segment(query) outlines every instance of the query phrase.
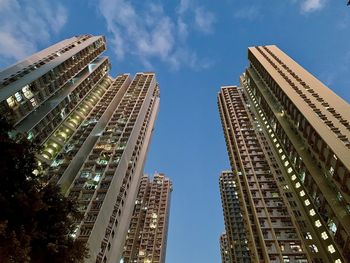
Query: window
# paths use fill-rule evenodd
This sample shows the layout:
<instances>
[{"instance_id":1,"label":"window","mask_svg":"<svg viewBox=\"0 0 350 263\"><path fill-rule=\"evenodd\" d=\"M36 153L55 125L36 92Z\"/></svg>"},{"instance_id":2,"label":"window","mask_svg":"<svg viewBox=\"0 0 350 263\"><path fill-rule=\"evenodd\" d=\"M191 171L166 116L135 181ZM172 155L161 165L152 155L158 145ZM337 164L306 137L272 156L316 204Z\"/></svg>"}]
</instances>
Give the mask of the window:
<instances>
[{"instance_id":1,"label":"window","mask_svg":"<svg viewBox=\"0 0 350 263\"><path fill-rule=\"evenodd\" d=\"M31 131L29 131L27 135L27 139L31 141L33 140L34 136L33 132Z\"/></svg>"},{"instance_id":2,"label":"window","mask_svg":"<svg viewBox=\"0 0 350 263\"><path fill-rule=\"evenodd\" d=\"M327 248L330 253L332 254L336 251L333 245L329 245Z\"/></svg>"},{"instance_id":3,"label":"window","mask_svg":"<svg viewBox=\"0 0 350 263\"><path fill-rule=\"evenodd\" d=\"M328 227L328 228L334 236L334 234L335 234L337 230L337 226L332 219L329 219L327 223Z\"/></svg>"},{"instance_id":4,"label":"window","mask_svg":"<svg viewBox=\"0 0 350 263\"><path fill-rule=\"evenodd\" d=\"M23 99L21 94L18 92L16 92L15 95L15 97L18 102L22 101L22 99Z\"/></svg>"},{"instance_id":5,"label":"window","mask_svg":"<svg viewBox=\"0 0 350 263\"><path fill-rule=\"evenodd\" d=\"M324 230L324 233L323 231L321 235L322 239L327 240L328 238L328 236L326 232Z\"/></svg>"},{"instance_id":6,"label":"window","mask_svg":"<svg viewBox=\"0 0 350 263\"><path fill-rule=\"evenodd\" d=\"M317 253L318 251L318 249L316 245L314 244L313 244L309 246L312 252Z\"/></svg>"},{"instance_id":7,"label":"window","mask_svg":"<svg viewBox=\"0 0 350 263\"><path fill-rule=\"evenodd\" d=\"M8 106L12 108L16 106L16 103L13 97L12 96L8 98L7 97L7 101L6 99L8 105L10 105Z\"/></svg>"},{"instance_id":8,"label":"window","mask_svg":"<svg viewBox=\"0 0 350 263\"><path fill-rule=\"evenodd\" d=\"M22 91L24 95L27 99L29 99L33 97L33 94L28 85L26 85L26 86L22 88Z\"/></svg>"},{"instance_id":9,"label":"window","mask_svg":"<svg viewBox=\"0 0 350 263\"><path fill-rule=\"evenodd\" d=\"M31 98L30 101L33 107L36 107L37 105L35 98Z\"/></svg>"},{"instance_id":10,"label":"window","mask_svg":"<svg viewBox=\"0 0 350 263\"><path fill-rule=\"evenodd\" d=\"M315 226L318 227L318 228L322 226L321 222L319 221L321 220L316 220L315 222Z\"/></svg>"},{"instance_id":11,"label":"window","mask_svg":"<svg viewBox=\"0 0 350 263\"><path fill-rule=\"evenodd\" d=\"M312 240L312 236L310 232L307 232L305 236L306 239Z\"/></svg>"}]
</instances>

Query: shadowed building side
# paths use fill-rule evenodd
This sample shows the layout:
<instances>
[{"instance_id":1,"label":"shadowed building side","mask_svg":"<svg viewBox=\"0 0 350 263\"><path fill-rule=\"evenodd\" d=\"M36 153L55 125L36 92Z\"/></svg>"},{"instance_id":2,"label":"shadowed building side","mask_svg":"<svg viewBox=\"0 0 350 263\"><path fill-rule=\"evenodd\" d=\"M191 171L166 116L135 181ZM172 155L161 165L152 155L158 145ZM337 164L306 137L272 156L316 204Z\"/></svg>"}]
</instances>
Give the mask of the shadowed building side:
<instances>
[{"instance_id":1,"label":"shadowed building side","mask_svg":"<svg viewBox=\"0 0 350 263\"><path fill-rule=\"evenodd\" d=\"M221 261L223 263L232 263L232 262L229 251L229 246L226 233L225 232L221 234L220 239L220 243Z\"/></svg>"},{"instance_id":2,"label":"shadowed building side","mask_svg":"<svg viewBox=\"0 0 350 263\"><path fill-rule=\"evenodd\" d=\"M235 174L231 171L222 171L220 177L220 190L225 226L226 233L221 236L221 244L226 246L224 253L221 248L222 257L228 262L251 262L247 245L247 241L245 233L245 227L244 227L242 214L240 210L238 195L236 188L236 184L234 180Z\"/></svg>"},{"instance_id":3,"label":"shadowed building side","mask_svg":"<svg viewBox=\"0 0 350 263\"><path fill-rule=\"evenodd\" d=\"M126 73L113 78L108 75L110 66L108 58L100 55L106 48L104 36L81 35L62 41L0 72L0 112L14 127L16 132L24 133L29 140L36 142L43 147L37 154L39 167L34 173L47 176L51 182L59 184L66 195L76 200L83 219L78 224L74 237L87 243L90 257L85 262L116 262L120 261L136 198L159 106L159 88L154 72L137 73L133 79Z\"/></svg>"},{"instance_id":4,"label":"shadowed building side","mask_svg":"<svg viewBox=\"0 0 350 263\"><path fill-rule=\"evenodd\" d=\"M252 261L279 262L292 261L301 262L331 262L338 263L350 261L349 239L350 217L349 192L350 180L349 175L350 159L350 106L274 45L248 48L249 67L240 78L240 87L232 86L222 87L218 96L219 108L231 165L234 170L239 202L244 221Z\"/></svg>"},{"instance_id":5,"label":"shadowed building side","mask_svg":"<svg viewBox=\"0 0 350 263\"><path fill-rule=\"evenodd\" d=\"M152 180L147 176L142 177L138 192L137 198L135 202L134 210L124 248L123 257L123 262L126 263L138 262L153 263L165 263L167 238L170 208L170 203L172 188L172 182L163 174L155 174L153 180Z\"/></svg>"}]
</instances>

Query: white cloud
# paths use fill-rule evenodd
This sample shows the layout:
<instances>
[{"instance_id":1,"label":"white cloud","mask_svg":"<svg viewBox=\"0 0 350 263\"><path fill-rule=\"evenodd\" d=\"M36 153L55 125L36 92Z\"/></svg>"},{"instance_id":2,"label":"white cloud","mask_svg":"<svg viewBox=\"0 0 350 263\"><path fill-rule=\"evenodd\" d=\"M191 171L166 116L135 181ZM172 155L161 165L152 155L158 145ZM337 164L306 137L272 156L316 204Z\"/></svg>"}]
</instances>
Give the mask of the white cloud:
<instances>
[{"instance_id":1,"label":"white cloud","mask_svg":"<svg viewBox=\"0 0 350 263\"><path fill-rule=\"evenodd\" d=\"M153 4L142 2L137 4L124 0L100 0L98 7L100 12L106 21L107 29L111 34L107 39L112 43L117 59L121 60L130 55L137 58L147 67L152 67L151 63L154 59L158 59L176 69L183 65L196 68L208 67L209 63L205 63L200 60L195 53L189 50L186 43L191 29L188 22L187 13L194 12L194 8L189 0L181 0L178 7L174 10L175 16L171 16L166 13L161 4ZM196 28L202 32L208 32L207 30L212 30L212 23L208 23L205 31L196 24ZM201 26L206 26L203 20ZM213 16L209 11L207 15ZM201 14L206 11L203 9Z\"/></svg>"},{"instance_id":2,"label":"white cloud","mask_svg":"<svg viewBox=\"0 0 350 263\"><path fill-rule=\"evenodd\" d=\"M55 4L41 0L20 2L16 0L0 0L0 62L6 64L12 63L25 57L30 55L36 51L39 44L45 43L49 41L52 34L58 34L67 21L67 10L60 4Z\"/></svg>"},{"instance_id":3,"label":"white cloud","mask_svg":"<svg viewBox=\"0 0 350 263\"><path fill-rule=\"evenodd\" d=\"M312 12L323 9L326 3L326 0L304 0L302 4L301 3L301 8L302 12L309 13L307 12Z\"/></svg>"},{"instance_id":4,"label":"white cloud","mask_svg":"<svg viewBox=\"0 0 350 263\"><path fill-rule=\"evenodd\" d=\"M180 15L183 14L189 10L191 4L190 0L180 0L180 3L177 9L177 11Z\"/></svg>"},{"instance_id":5,"label":"white cloud","mask_svg":"<svg viewBox=\"0 0 350 263\"><path fill-rule=\"evenodd\" d=\"M195 9L195 23L198 30L205 33L211 33L213 29L213 25L215 21L215 16L209 11L208 11L201 7L199 7Z\"/></svg>"}]
</instances>

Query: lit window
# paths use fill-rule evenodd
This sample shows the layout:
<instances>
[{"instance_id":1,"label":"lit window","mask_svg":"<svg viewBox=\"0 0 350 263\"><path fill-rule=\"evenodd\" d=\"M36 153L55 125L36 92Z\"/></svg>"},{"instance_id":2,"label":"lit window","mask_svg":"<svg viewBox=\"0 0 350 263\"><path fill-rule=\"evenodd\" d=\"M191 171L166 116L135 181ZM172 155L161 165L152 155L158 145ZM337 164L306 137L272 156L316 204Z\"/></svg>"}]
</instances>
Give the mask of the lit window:
<instances>
[{"instance_id":1,"label":"lit window","mask_svg":"<svg viewBox=\"0 0 350 263\"><path fill-rule=\"evenodd\" d=\"M315 253L319 252L318 251L318 249L316 245L314 244L313 244L309 246L311 250Z\"/></svg>"},{"instance_id":2,"label":"lit window","mask_svg":"<svg viewBox=\"0 0 350 263\"><path fill-rule=\"evenodd\" d=\"M300 246L300 245L295 244L294 242L290 242L290 248L295 251L297 252L301 252L302 250Z\"/></svg>"},{"instance_id":3,"label":"lit window","mask_svg":"<svg viewBox=\"0 0 350 263\"><path fill-rule=\"evenodd\" d=\"M326 232L324 232L326 231L322 232L321 237L325 240L329 239L328 238L328 236Z\"/></svg>"},{"instance_id":4,"label":"lit window","mask_svg":"<svg viewBox=\"0 0 350 263\"><path fill-rule=\"evenodd\" d=\"M16 92L15 95L15 97L18 102L22 101L22 95L18 92Z\"/></svg>"},{"instance_id":5,"label":"lit window","mask_svg":"<svg viewBox=\"0 0 350 263\"><path fill-rule=\"evenodd\" d=\"M8 106L12 108L15 107L16 103L13 97L12 96L8 98L7 97L7 101L6 99L8 105L10 105Z\"/></svg>"},{"instance_id":6,"label":"lit window","mask_svg":"<svg viewBox=\"0 0 350 263\"><path fill-rule=\"evenodd\" d=\"M316 220L315 222L315 226L318 227L318 228L322 226L321 222L319 221L321 220Z\"/></svg>"},{"instance_id":7,"label":"lit window","mask_svg":"<svg viewBox=\"0 0 350 263\"><path fill-rule=\"evenodd\" d=\"M313 216L316 214L314 209L311 209L309 213L312 217Z\"/></svg>"},{"instance_id":8,"label":"lit window","mask_svg":"<svg viewBox=\"0 0 350 263\"><path fill-rule=\"evenodd\" d=\"M280 145L278 142L276 145L277 149Z\"/></svg>"},{"instance_id":9,"label":"lit window","mask_svg":"<svg viewBox=\"0 0 350 263\"><path fill-rule=\"evenodd\" d=\"M330 245L327 247L329 252L332 254L335 252L335 249L333 245Z\"/></svg>"},{"instance_id":10,"label":"lit window","mask_svg":"<svg viewBox=\"0 0 350 263\"><path fill-rule=\"evenodd\" d=\"M279 149L279 153L282 153L284 151L281 149Z\"/></svg>"},{"instance_id":11,"label":"lit window","mask_svg":"<svg viewBox=\"0 0 350 263\"><path fill-rule=\"evenodd\" d=\"M22 91L24 95L27 99L29 99L33 97L33 94L31 90L30 90L28 85L27 85L21 89L23 90Z\"/></svg>"},{"instance_id":12,"label":"lit window","mask_svg":"<svg viewBox=\"0 0 350 263\"><path fill-rule=\"evenodd\" d=\"M338 259L333 262L335 263L341 263L343 262L339 259Z\"/></svg>"},{"instance_id":13,"label":"lit window","mask_svg":"<svg viewBox=\"0 0 350 263\"><path fill-rule=\"evenodd\" d=\"M307 232L306 235L306 239L312 240L312 236L310 232Z\"/></svg>"},{"instance_id":14,"label":"lit window","mask_svg":"<svg viewBox=\"0 0 350 263\"><path fill-rule=\"evenodd\" d=\"M55 151L51 148L48 148L46 149L48 153L49 152L51 154L55 153L53 152Z\"/></svg>"},{"instance_id":15,"label":"lit window","mask_svg":"<svg viewBox=\"0 0 350 263\"><path fill-rule=\"evenodd\" d=\"M284 155L282 155L281 159L284 160L286 156Z\"/></svg>"},{"instance_id":16,"label":"lit window","mask_svg":"<svg viewBox=\"0 0 350 263\"><path fill-rule=\"evenodd\" d=\"M294 181L296 179L296 175L293 174L291 177L292 180Z\"/></svg>"},{"instance_id":17,"label":"lit window","mask_svg":"<svg viewBox=\"0 0 350 263\"><path fill-rule=\"evenodd\" d=\"M284 166L288 166L289 165L289 161L286 161L284 164Z\"/></svg>"},{"instance_id":18,"label":"lit window","mask_svg":"<svg viewBox=\"0 0 350 263\"><path fill-rule=\"evenodd\" d=\"M96 173L95 177L93 179L95 182L99 182L101 177L101 173Z\"/></svg>"},{"instance_id":19,"label":"lit window","mask_svg":"<svg viewBox=\"0 0 350 263\"><path fill-rule=\"evenodd\" d=\"M43 153L42 156L43 157L46 159L50 159L50 158L47 154Z\"/></svg>"},{"instance_id":20,"label":"lit window","mask_svg":"<svg viewBox=\"0 0 350 263\"><path fill-rule=\"evenodd\" d=\"M328 229L333 233L331 234L335 234L337 230L337 226L332 219L329 219L327 223L328 227Z\"/></svg>"},{"instance_id":21,"label":"lit window","mask_svg":"<svg viewBox=\"0 0 350 263\"><path fill-rule=\"evenodd\" d=\"M298 189L301 185L298 181L295 185L296 188Z\"/></svg>"},{"instance_id":22,"label":"lit window","mask_svg":"<svg viewBox=\"0 0 350 263\"><path fill-rule=\"evenodd\" d=\"M292 172L292 168L290 168L292 167L288 168L287 172L290 174Z\"/></svg>"},{"instance_id":23,"label":"lit window","mask_svg":"<svg viewBox=\"0 0 350 263\"><path fill-rule=\"evenodd\" d=\"M152 213L152 218L156 219L158 216L156 213Z\"/></svg>"},{"instance_id":24,"label":"lit window","mask_svg":"<svg viewBox=\"0 0 350 263\"><path fill-rule=\"evenodd\" d=\"M304 202L306 206L309 206L310 204L310 202L308 198L307 200L304 201L306 202Z\"/></svg>"},{"instance_id":25,"label":"lit window","mask_svg":"<svg viewBox=\"0 0 350 263\"><path fill-rule=\"evenodd\" d=\"M305 193L303 189L300 193L301 198L302 197L305 196Z\"/></svg>"},{"instance_id":26,"label":"lit window","mask_svg":"<svg viewBox=\"0 0 350 263\"><path fill-rule=\"evenodd\" d=\"M51 143L51 147L52 146L57 149L58 148L58 144L54 143Z\"/></svg>"},{"instance_id":27,"label":"lit window","mask_svg":"<svg viewBox=\"0 0 350 263\"><path fill-rule=\"evenodd\" d=\"M341 193L339 192L338 191L337 196L338 201L340 201L340 203L343 199L343 197Z\"/></svg>"},{"instance_id":28,"label":"lit window","mask_svg":"<svg viewBox=\"0 0 350 263\"><path fill-rule=\"evenodd\" d=\"M34 137L34 133L31 131L29 131L27 137L28 140L32 141Z\"/></svg>"},{"instance_id":29,"label":"lit window","mask_svg":"<svg viewBox=\"0 0 350 263\"><path fill-rule=\"evenodd\" d=\"M35 98L31 98L30 101L33 107L36 107L37 103L36 104Z\"/></svg>"}]
</instances>

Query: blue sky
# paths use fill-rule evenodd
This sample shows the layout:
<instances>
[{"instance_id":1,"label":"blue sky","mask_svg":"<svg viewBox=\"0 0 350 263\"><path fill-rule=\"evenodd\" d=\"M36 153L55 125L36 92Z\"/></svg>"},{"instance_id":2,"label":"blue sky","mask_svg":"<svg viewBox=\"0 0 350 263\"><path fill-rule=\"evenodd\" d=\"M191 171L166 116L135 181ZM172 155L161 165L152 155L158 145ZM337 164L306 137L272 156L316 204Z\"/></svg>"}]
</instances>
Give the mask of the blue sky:
<instances>
[{"instance_id":1,"label":"blue sky","mask_svg":"<svg viewBox=\"0 0 350 263\"><path fill-rule=\"evenodd\" d=\"M0 68L4 67L60 40L75 35L88 33L98 35L103 34L107 37L108 50L105 54L112 60L112 76L125 72L155 71L161 88L161 106L146 167L146 173L165 172L174 182L167 253L167 263L191 262L206 263L220 262L219 247L219 235L224 229L218 184L219 171L230 168L228 160L216 102L216 95L221 85L238 84L238 78L247 65L247 47L255 45L276 44L283 50L347 101L350 102L350 8L346 6L346 0L228 0L214 1L184 0L178 1L70 0L53 1L33 0L0 0Z\"/></svg>"}]
</instances>

